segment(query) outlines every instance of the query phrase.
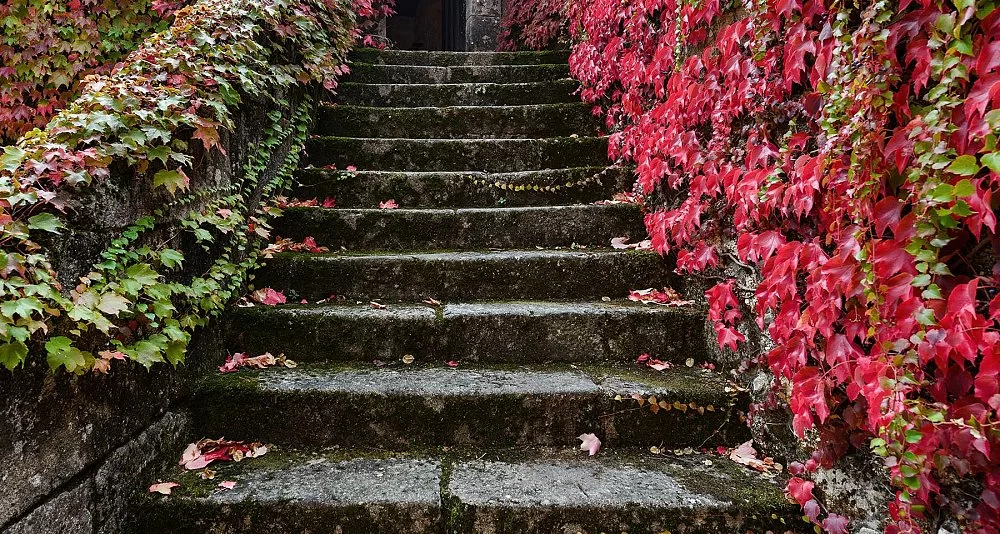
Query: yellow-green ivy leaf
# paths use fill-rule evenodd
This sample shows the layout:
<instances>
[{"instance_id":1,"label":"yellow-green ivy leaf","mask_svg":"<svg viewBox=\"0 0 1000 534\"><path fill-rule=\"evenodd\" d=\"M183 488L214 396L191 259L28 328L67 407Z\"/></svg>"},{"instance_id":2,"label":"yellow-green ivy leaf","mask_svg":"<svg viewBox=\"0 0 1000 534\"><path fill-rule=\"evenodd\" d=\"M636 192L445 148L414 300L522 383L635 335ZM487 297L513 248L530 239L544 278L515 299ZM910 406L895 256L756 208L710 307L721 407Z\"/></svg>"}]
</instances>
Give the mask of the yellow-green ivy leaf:
<instances>
[{"instance_id":1,"label":"yellow-green ivy leaf","mask_svg":"<svg viewBox=\"0 0 1000 534\"><path fill-rule=\"evenodd\" d=\"M59 230L65 228L63 222L56 216L50 213L41 213L28 218L28 225L29 229L46 231L51 233L60 234Z\"/></svg>"},{"instance_id":2,"label":"yellow-green ivy leaf","mask_svg":"<svg viewBox=\"0 0 1000 534\"><path fill-rule=\"evenodd\" d=\"M22 364L26 357L28 350L26 345L19 341L15 341L0 346L0 364L4 365L8 370L12 370Z\"/></svg>"},{"instance_id":3,"label":"yellow-green ivy leaf","mask_svg":"<svg viewBox=\"0 0 1000 534\"><path fill-rule=\"evenodd\" d=\"M189 182L188 178L179 168L175 170L161 170L154 174L153 183L154 188L159 187L165 187L169 193L174 194L178 189L182 190L187 190Z\"/></svg>"},{"instance_id":4,"label":"yellow-green ivy leaf","mask_svg":"<svg viewBox=\"0 0 1000 534\"><path fill-rule=\"evenodd\" d=\"M951 163L947 169L948 172L963 176L969 176L977 174L981 168L974 155L962 155L957 158Z\"/></svg>"}]
</instances>

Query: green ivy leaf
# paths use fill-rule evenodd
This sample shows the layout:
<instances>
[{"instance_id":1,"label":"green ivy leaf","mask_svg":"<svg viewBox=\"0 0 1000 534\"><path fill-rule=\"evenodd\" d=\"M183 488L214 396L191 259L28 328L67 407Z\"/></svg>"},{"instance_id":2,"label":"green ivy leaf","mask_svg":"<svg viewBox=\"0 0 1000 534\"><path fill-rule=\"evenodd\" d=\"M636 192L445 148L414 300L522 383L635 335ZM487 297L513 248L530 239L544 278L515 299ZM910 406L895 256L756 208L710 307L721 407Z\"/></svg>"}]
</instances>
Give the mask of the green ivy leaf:
<instances>
[{"instance_id":1,"label":"green ivy leaf","mask_svg":"<svg viewBox=\"0 0 1000 534\"><path fill-rule=\"evenodd\" d=\"M156 271L152 269L150 265L146 263L141 263L129 267L125 272L126 276L143 286L151 286L156 284L159 282L160 276Z\"/></svg>"},{"instance_id":2,"label":"green ivy leaf","mask_svg":"<svg viewBox=\"0 0 1000 534\"><path fill-rule=\"evenodd\" d=\"M41 213L28 218L28 225L29 229L46 231L56 234L60 234L59 230L65 228L64 224L56 215L49 213Z\"/></svg>"},{"instance_id":3,"label":"green ivy leaf","mask_svg":"<svg viewBox=\"0 0 1000 534\"><path fill-rule=\"evenodd\" d=\"M188 177L179 169L174 170L161 170L154 174L153 183L154 188L159 187L165 187L170 194L175 194L178 189L182 190L186 190L189 182Z\"/></svg>"},{"instance_id":4,"label":"green ivy leaf","mask_svg":"<svg viewBox=\"0 0 1000 534\"><path fill-rule=\"evenodd\" d=\"M955 185L954 190L954 195L957 197L968 197L974 195L976 191L975 187L971 180L967 179L962 179Z\"/></svg>"},{"instance_id":5,"label":"green ivy leaf","mask_svg":"<svg viewBox=\"0 0 1000 534\"><path fill-rule=\"evenodd\" d=\"M171 341L168 345L164 353L167 361L176 367L176 366L184 361L187 345L184 341Z\"/></svg>"},{"instance_id":6,"label":"green ivy leaf","mask_svg":"<svg viewBox=\"0 0 1000 534\"><path fill-rule=\"evenodd\" d=\"M25 151L19 148L12 146L8 146L3 149L4 153L0 158L0 168L6 171L12 172L16 170L21 164L26 155Z\"/></svg>"},{"instance_id":7,"label":"green ivy leaf","mask_svg":"<svg viewBox=\"0 0 1000 534\"><path fill-rule=\"evenodd\" d=\"M0 346L0 364L3 364L8 370L12 370L20 365L22 365L27 355L28 350L26 345L19 341L14 341Z\"/></svg>"},{"instance_id":8,"label":"green ivy leaf","mask_svg":"<svg viewBox=\"0 0 1000 534\"><path fill-rule=\"evenodd\" d=\"M981 168L974 155L962 155L957 158L948 166L947 171L962 176L969 176L977 174Z\"/></svg>"},{"instance_id":9,"label":"green ivy leaf","mask_svg":"<svg viewBox=\"0 0 1000 534\"><path fill-rule=\"evenodd\" d=\"M82 369L86 364L86 360L85 353L73 346L70 339L62 336L51 338L45 345L46 350L48 354L47 359L50 369L54 372L60 367L64 367L69 372L75 372Z\"/></svg>"},{"instance_id":10,"label":"green ivy leaf","mask_svg":"<svg viewBox=\"0 0 1000 534\"><path fill-rule=\"evenodd\" d=\"M121 312L127 310L132 303L127 299L115 293L106 293L102 295L97 306L103 313L117 317Z\"/></svg>"},{"instance_id":11,"label":"green ivy leaf","mask_svg":"<svg viewBox=\"0 0 1000 534\"><path fill-rule=\"evenodd\" d=\"M988 167L992 172L996 173L1000 173L1000 152L994 152L983 155L981 159L982 163Z\"/></svg>"},{"instance_id":12,"label":"green ivy leaf","mask_svg":"<svg viewBox=\"0 0 1000 534\"><path fill-rule=\"evenodd\" d=\"M182 265L184 258L182 253L176 250L167 248L160 252L160 261L163 266L172 269L183 266Z\"/></svg>"},{"instance_id":13,"label":"green ivy leaf","mask_svg":"<svg viewBox=\"0 0 1000 534\"><path fill-rule=\"evenodd\" d=\"M44 309L40 300L32 296L4 302L0 307L0 313L7 317L12 318L19 316L23 318L30 318L33 312L40 312Z\"/></svg>"}]
</instances>

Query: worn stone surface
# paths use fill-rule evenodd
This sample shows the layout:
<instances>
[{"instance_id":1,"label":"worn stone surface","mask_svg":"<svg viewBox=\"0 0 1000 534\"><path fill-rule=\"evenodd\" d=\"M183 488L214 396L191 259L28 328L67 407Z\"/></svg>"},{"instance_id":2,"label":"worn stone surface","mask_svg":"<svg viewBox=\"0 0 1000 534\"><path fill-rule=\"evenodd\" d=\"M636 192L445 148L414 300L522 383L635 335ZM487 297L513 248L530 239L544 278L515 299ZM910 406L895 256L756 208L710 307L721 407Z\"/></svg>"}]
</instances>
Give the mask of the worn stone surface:
<instances>
[{"instance_id":1,"label":"worn stone surface","mask_svg":"<svg viewBox=\"0 0 1000 534\"><path fill-rule=\"evenodd\" d=\"M461 367L454 369L441 366L392 368L336 368L315 366L212 378L202 389L194 412L196 423L202 434L261 440L286 446L363 446L373 444L395 450L438 445L491 446L572 445L581 433L599 431L608 446L641 446L654 443L673 448L716 443L726 434L712 434L729 420L736 395L725 390L725 382L709 373L682 369L671 370L651 380L608 368L578 370L564 366L506 369ZM634 393L685 406L654 415L650 410L626 409L638 406L628 397ZM712 406L711 412L687 407L692 401L698 406ZM683 424L685 432L671 431ZM734 422L735 431L746 429ZM616 395L627 397L624 401L615 400Z\"/></svg>"},{"instance_id":2,"label":"worn stone surface","mask_svg":"<svg viewBox=\"0 0 1000 534\"><path fill-rule=\"evenodd\" d=\"M581 102L565 104L541 104L509 106L405 107L365 107L345 105L327 106L319 111L319 135L425 139L511 138L564 137L576 134L598 134L599 124L591 112L591 106Z\"/></svg>"},{"instance_id":3,"label":"worn stone surface","mask_svg":"<svg viewBox=\"0 0 1000 534\"><path fill-rule=\"evenodd\" d=\"M394 199L399 205L411 208L437 207L445 205L456 207L487 207L560 205L596 202L613 198L614 194L631 189L633 178L632 170L619 167L587 167L566 169L549 169L504 173L466 172L406 172L360 171L349 172L315 168L302 170L297 174L298 186L296 192L300 198L334 198L339 208L373 208L386 199Z\"/></svg>"},{"instance_id":4,"label":"worn stone surface","mask_svg":"<svg viewBox=\"0 0 1000 534\"><path fill-rule=\"evenodd\" d=\"M490 83L527 83L557 80L570 77L568 65L487 65L453 66L378 65L355 63L350 65L351 75L344 81L380 84L390 83L425 84Z\"/></svg>"},{"instance_id":5,"label":"worn stone surface","mask_svg":"<svg viewBox=\"0 0 1000 534\"><path fill-rule=\"evenodd\" d=\"M541 51L498 52L493 51L485 52L414 51L406 50L381 50L374 48L365 48L352 51L349 56L350 61L358 63L389 65L469 66L474 65L517 65L566 64L569 57L569 50Z\"/></svg>"},{"instance_id":6,"label":"worn stone surface","mask_svg":"<svg viewBox=\"0 0 1000 534\"><path fill-rule=\"evenodd\" d=\"M530 139L416 139L319 137L308 140L309 163L317 167L336 165L340 170L352 166L368 170L395 171L418 171L422 170L508 172L547 168L559 168L607 165L607 139L598 137Z\"/></svg>"},{"instance_id":7,"label":"worn stone surface","mask_svg":"<svg viewBox=\"0 0 1000 534\"><path fill-rule=\"evenodd\" d=\"M394 361L407 354L443 361L457 359L476 362L507 362L511 363L632 361L645 351L660 359L682 363L689 357L699 362L707 360L703 310L608 303L494 302L446 304L439 310L423 305L392 304L386 309L374 310L366 302L359 305L308 305L245 308L231 311L229 318L228 346L232 351L284 353L298 361Z\"/></svg>"},{"instance_id":8,"label":"worn stone surface","mask_svg":"<svg viewBox=\"0 0 1000 534\"><path fill-rule=\"evenodd\" d=\"M770 517L773 512L789 515L790 509L775 487L726 468L699 466L692 461L656 462L634 458L586 461L548 460L456 462L447 489L460 520L457 531L484 533L549 532L639 532L660 533L665 531L709 533L746 531L755 527L768 527L780 531L789 530L803 532L808 529ZM752 500L745 499L730 487L734 483L743 490L757 493ZM727 462L723 458L709 462Z\"/></svg>"},{"instance_id":9,"label":"worn stone surface","mask_svg":"<svg viewBox=\"0 0 1000 534\"><path fill-rule=\"evenodd\" d=\"M256 276L255 285L285 290L286 295L316 301L334 295L351 300L382 299L383 303L395 300L417 302L429 296L441 301L519 299L600 299L605 296L620 298L632 289L668 286L683 290L683 278L673 273L673 263L652 252L549 250L460 252L364 255L289 253L274 256Z\"/></svg>"},{"instance_id":10,"label":"worn stone surface","mask_svg":"<svg viewBox=\"0 0 1000 534\"><path fill-rule=\"evenodd\" d=\"M93 492L90 484L82 484L70 490L55 495L31 511L28 515L1 531L5 534L76 534L94 531L95 521L89 506L93 498Z\"/></svg>"},{"instance_id":11,"label":"worn stone surface","mask_svg":"<svg viewBox=\"0 0 1000 534\"><path fill-rule=\"evenodd\" d=\"M579 102L579 97L573 93L578 89L579 83L571 79L512 84L480 83L454 84L371 84L348 82L342 83L338 88L338 101L345 104L368 106L389 106L400 107L433 106L511 105L526 104L564 103Z\"/></svg>"},{"instance_id":12,"label":"worn stone surface","mask_svg":"<svg viewBox=\"0 0 1000 534\"><path fill-rule=\"evenodd\" d=\"M439 504L440 464L433 460L387 459L354 459L343 461L317 457L296 464L277 467L249 470L236 476L226 473L227 479L237 482L233 490L224 491L205 484L207 495L185 495L185 489L177 489L177 495L149 503L144 520L133 532L172 532L255 533L262 532L413 533L438 531L442 515Z\"/></svg>"},{"instance_id":13,"label":"worn stone surface","mask_svg":"<svg viewBox=\"0 0 1000 534\"><path fill-rule=\"evenodd\" d=\"M638 206L627 204L614 205L542 206L534 207L439 209L350 209L294 208L286 210L285 215L275 223L275 234L298 240L311 236L321 245L335 250L342 249L366 251L377 250L444 250L465 249L478 250L498 248L525 249L536 247L568 247L574 245L610 246L612 238L625 237L635 244L646 237Z\"/></svg>"}]
</instances>

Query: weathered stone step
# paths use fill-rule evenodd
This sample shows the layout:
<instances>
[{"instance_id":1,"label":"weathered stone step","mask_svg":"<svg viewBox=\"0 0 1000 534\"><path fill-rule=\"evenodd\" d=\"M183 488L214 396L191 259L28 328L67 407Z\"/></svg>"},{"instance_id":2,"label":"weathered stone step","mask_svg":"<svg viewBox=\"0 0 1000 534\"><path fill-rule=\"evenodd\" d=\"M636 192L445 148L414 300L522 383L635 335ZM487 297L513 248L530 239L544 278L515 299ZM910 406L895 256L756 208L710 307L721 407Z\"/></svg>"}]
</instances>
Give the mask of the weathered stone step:
<instances>
[{"instance_id":1,"label":"weathered stone step","mask_svg":"<svg viewBox=\"0 0 1000 534\"><path fill-rule=\"evenodd\" d=\"M486 83L451 84L410 84L400 83L372 84L345 82L339 85L337 91L337 101L343 104L366 106L410 107L437 106L514 105L580 102L580 97L574 94L580 85L576 80L564 79L555 81L508 84Z\"/></svg>"},{"instance_id":2,"label":"weathered stone step","mask_svg":"<svg viewBox=\"0 0 1000 534\"><path fill-rule=\"evenodd\" d=\"M345 77L345 81L376 84L397 83L420 84L497 83L526 83L558 80L569 78L569 67L565 64L533 65L493 65L447 66L383 65L377 65L353 62L350 66L351 73Z\"/></svg>"},{"instance_id":3,"label":"weathered stone step","mask_svg":"<svg viewBox=\"0 0 1000 534\"><path fill-rule=\"evenodd\" d=\"M227 349L236 352L285 354L296 361L396 361L409 353L422 361L462 360L466 362L511 363L633 361L642 353L648 352L661 359L681 363L690 358L699 363L709 360L708 342L705 311L698 307L674 308L618 302L561 302L513 301L497 302L444 304L438 308L416 304L391 304L385 309L374 309L367 303L352 305L343 304L264 306L232 309L227 315Z\"/></svg>"},{"instance_id":4,"label":"weathered stone step","mask_svg":"<svg viewBox=\"0 0 1000 534\"><path fill-rule=\"evenodd\" d=\"M457 66L486 65L520 65L563 64L568 62L569 50L508 52L468 52L381 50L370 48L352 50L349 56L350 61L358 63L389 65Z\"/></svg>"},{"instance_id":5,"label":"weathered stone step","mask_svg":"<svg viewBox=\"0 0 1000 534\"><path fill-rule=\"evenodd\" d=\"M680 367L661 372L637 368L548 366L496 368L473 367L462 361L456 370L439 361L428 365L363 366L341 367L317 366L258 370L212 376L200 385L192 407L196 435L219 435L238 440L254 440L286 446L373 446L397 451L426 446L459 446L492 447L573 445L581 433L598 433L606 446L661 446L671 448L729 443L744 438L749 432L738 420L736 409L744 409L745 398L728 384L721 373ZM633 394L672 406L655 414L647 406L640 410Z\"/></svg>"},{"instance_id":6,"label":"weathered stone step","mask_svg":"<svg viewBox=\"0 0 1000 534\"><path fill-rule=\"evenodd\" d=\"M318 168L333 164L341 170L351 166L370 171L470 171L509 172L548 168L560 168L608 165L607 138L595 137L532 139L400 139L317 137L307 141L309 164Z\"/></svg>"},{"instance_id":7,"label":"weathered stone step","mask_svg":"<svg viewBox=\"0 0 1000 534\"><path fill-rule=\"evenodd\" d=\"M368 250L437 250L506 248L510 249L580 245L609 246L612 238L626 236L636 243L647 235L638 207L630 204L492 208L429 209L343 209L297 208L288 209L275 223L274 234L298 240L312 235L320 245L333 249Z\"/></svg>"},{"instance_id":8,"label":"weathered stone step","mask_svg":"<svg viewBox=\"0 0 1000 534\"><path fill-rule=\"evenodd\" d=\"M659 534L666 531L699 534L743 532L812 532L800 519L801 512L786 500L778 486L720 456L702 454L654 456L639 450L607 450L594 457L583 457L579 450L547 450L404 454L364 451L283 451L277 448L262 458L218 465L215 480L200 480L194 472L176 474L180 485L170 497L148 496L133 532L183 533L336 532L344 534L397 533L466 533L527 534L625 532L636 534ZM231 491L217 489L219 479L237 482Z\"/></svg>"},{"instance_id":9,"label":"weathered stone step","mask_svg":"<svg viewBox=\"0 0 1000 534\"><path fill-rule=\"evenodd\" d=\"M527 251L457 252L352 255L293 253L280 254L267 261L265 267L257 271L254 282L256 286L280 289L295 300L304 299L315 301L334 295L352 300L419 301L429 296L439 300L458 301L522 299L600 299L605 296L616 299L624 297L633 289L670 286L680 289L684 279L673 273L673 266L657 254L615 251L531 250Z\"/></svg>"},{"instance_id":10,"label":"weathered stone step","mask_svg":"<svg viewBox=\"0 0 1000 534\"><path fill-rule=\"evenodd\" d=\"M598 134L598 122L593 116L589 106L583 103L501 106L417 107L362 107L346 105L320 107L317 130L320 135L347 137L374 137L419 139L506 138L526 138L567 137L574 134Z\"/></svg>"},{"instance_id":11,"label":"weathered stone step","mask_svg":"<svg viewBox=\"0 0 1000 534\"><path fill-rule=\"evenodd\" d=\"M632 169L620 167L588 167L582 168L538 170L506 173L464 172L430 172L344 171L316 168L303 169L298 172L296 194L301 198L335 198L338 208L371 208L388 199L394 199L399 205L411 208L440 207L483 207L560 205L593 202L612 198L615 193L630 190L635 180Z\"/></svg>"}]
</instances>

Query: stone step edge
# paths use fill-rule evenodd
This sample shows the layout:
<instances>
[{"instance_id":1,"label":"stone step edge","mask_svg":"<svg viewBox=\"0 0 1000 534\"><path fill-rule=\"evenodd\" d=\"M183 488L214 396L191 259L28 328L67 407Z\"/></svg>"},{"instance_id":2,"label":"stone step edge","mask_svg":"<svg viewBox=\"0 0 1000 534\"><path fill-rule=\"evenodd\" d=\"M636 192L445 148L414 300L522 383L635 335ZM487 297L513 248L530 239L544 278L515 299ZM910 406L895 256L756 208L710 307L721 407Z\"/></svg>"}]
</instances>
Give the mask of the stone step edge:
<instances>
[{"instance_id":1,"label":"stone step edge","mask_svg":"<svg viewBox=\"0 0 1000 534\"><path fill-rule=\"evenodd\" d=\"M217 525L245 517L229 508L240 502L248 520L254 507L270 518L294 522L303 504L315 509L367 508L384 511L395 509L408 510L408 525L380 525L399 532L434 531L457 532L467 520L480 516L487 522L498 509L506 508L511 512L534 510L555 514L578 508L595 517L597 511L647 510L645 520L697 518L700 512L737 514L756 527L800 531L812 531L801 519L801 511L785 498L777 484L714 454L681 451L679 455L667 452L657 455L637 449L603 450L593 457L580 450L565 448L535 450L425 451L401 454L366 450L270 450L265 457L212 466L217 472L214 480L203 480L195 473L175 468L163 476L181 483L170 497L146 496L142 506L152 514L139 516L165 525L191 524L218 514ZM693 533L720 532L715 524L699 530L692 521ZM232 491L218 488L219 480L235 481ZM613 533L620 525L586 525ZM583 482L595 490L589 493L575 484ZM290 500L287 487L297 488ZM518 485L519 477L510 475L529 475ZM643 525L632 525L632 532Z\"/></svg>"}]
</instances>

